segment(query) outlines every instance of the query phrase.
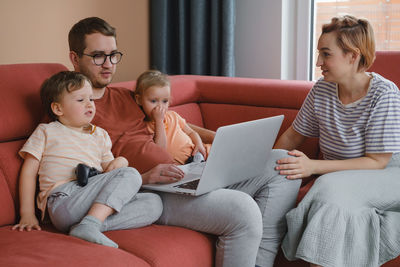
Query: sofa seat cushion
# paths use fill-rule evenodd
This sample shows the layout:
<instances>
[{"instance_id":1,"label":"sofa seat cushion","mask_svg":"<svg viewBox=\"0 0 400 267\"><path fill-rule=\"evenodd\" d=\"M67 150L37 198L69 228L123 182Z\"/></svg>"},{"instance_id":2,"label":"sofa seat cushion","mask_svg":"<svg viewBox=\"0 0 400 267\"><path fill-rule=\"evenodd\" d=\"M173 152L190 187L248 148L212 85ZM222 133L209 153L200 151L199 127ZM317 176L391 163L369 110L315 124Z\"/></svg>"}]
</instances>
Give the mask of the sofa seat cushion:
<instances>
[{"instance_id":1,"label":"sofa seat cushion","mask_svg":"<svg viewBox=\"0 0 400 267\"><path fill-rule=\"evenodd\" d=\"M35 230L30 232L25 231L21 232L11 230L11 226L5 226L0 228L0 266L6 266L10 267L15 266L46 267L44 266L59 267L80 266L91 267L112 266L114 267L121 266L149 267L150 265L140 258L121 249L117 249L92 243L64 234L51 232L43 230L39 231Z\"/></svg>"},{"instance_id":2,"label":"sofa seat cushion","mask_svg":"<svg viewBox=\"0 0 400 267\"><path fill-rule=\"evenodd\" d=\"M153 225L145 227L129 230L121 230L105 232L108 237L119 244L120 248L129 252L143 259L152 266L157 267L174 267L178 266L193 267L202 267L215 266L213 261L215 253L215 238L195 231L179 227L158 225Z\"/></svg>"}]
</instances>

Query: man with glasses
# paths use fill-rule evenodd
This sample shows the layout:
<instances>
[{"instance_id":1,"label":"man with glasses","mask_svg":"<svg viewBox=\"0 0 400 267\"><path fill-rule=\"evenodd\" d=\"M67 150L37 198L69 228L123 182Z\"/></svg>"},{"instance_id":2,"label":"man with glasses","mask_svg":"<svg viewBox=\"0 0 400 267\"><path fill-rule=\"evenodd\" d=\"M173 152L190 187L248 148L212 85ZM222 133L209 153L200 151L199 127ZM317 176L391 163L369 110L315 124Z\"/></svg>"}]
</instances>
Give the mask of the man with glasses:
<instances>
[{"instance_id":1,"label":"man with glasses","mask_svg":"<svg viewBox=\"0 0 400 267\"><path fill-rule=\"evenodd\" d=\"M119 63L122 57L122 53L117 50L115 29L103 20L95 17L82 20L73 26L69 33L70 59L76 71L81 72L91 80L97 111L93 123L107 130L113 143L113 154L124 154L129 161L130 165L135 167L142 174L150 170L159 163L171 163L173 162L168 153L152 142L152 138L148 132L143 121L144 115L131 96L131 92L122 88L111 88L107 87L110 83L116 70L116 64ZM154 170L155 173L159 173L164 170L163 174L173 174L170 176L165 176L161 177L162 182L167 182L173 180L174 174L179 179L182 175L180 170L174 166L162 165ZM146 175L143 175L144 183L149 182ZM150 181L152 177L150 174Z\"/></svg>"},{"instance_id":2,"label":"man with glasses","mask_svg":"<svg viewBox=\"0 0 400 267\"><path fill-rule=\"evenodd\" d=\"M113 52L110 54L96 53L92 55L83 53L83 55L88 56L93 58L93 63L98 66L102 66L105 62L107 59L108 56L110 61L110 62L115 65L115 64L119 63L122 58L122 55L124 55L120 52Z\"/></svg>"},{"instance_id":3,"label":"man with glasses","mask_svg":"<svg viewBox=\"0 0 400 267\"><path fill-rule=\"evenodd\" d=\"M178 226L217 235L215 266L254 266L257 258L257 264L261 266L272 266L281 240L285 232L286 225L284 215L294 206L300 184L300 180L289 180L274 171L275 159L287 157L287 150L274 150L271 154L271 166L267 166L265 174L231 186L226 189L220 189L198 197L158 192L163 201L163 213L157 223ZM97 114L92 122L108 131L113 144L113 152L115 156L123 156L128 159L129 165L139 170L142 175L143 184L152 183L168 183L181 179L184 173L174 165L172 159L166 151L155 144L144 122L144 114L134 100L131 91L123 88L108 87L116 70L116 65L121 59L122 53L117 50L115 29L102 19L94 17L81 20L72 27L69 34L70 58L75 70L85 74L92 82ZM198 127L196 130L208 131ZM212 142L211 138L206 142Z\"/></svg>"}]
</instances>

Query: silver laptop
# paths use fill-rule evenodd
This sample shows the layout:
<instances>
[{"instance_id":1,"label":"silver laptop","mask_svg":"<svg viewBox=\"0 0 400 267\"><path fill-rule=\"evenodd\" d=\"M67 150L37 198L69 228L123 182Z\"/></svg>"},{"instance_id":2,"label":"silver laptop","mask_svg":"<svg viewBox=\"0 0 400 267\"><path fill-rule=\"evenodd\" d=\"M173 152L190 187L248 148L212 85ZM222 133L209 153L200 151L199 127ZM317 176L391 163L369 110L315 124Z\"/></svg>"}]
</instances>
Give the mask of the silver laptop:
<instances>
[{"instance_id":1,"label":"silver laptop","mask_svg":"<svg viewBox=\"0 0 400 267\"><path fill-rule=\"evenodd\" d=\"M185 173L184 178L178 182L167 184L146 184L141 187L152 190L191 195L197 196L221 188L258 176L264 173L269 155L271 151L284 117L282 114L278 116L256 120L220 127L217 131L208 157L206 162L188 164L179 166Z\"/></svg>"}]
</instances>

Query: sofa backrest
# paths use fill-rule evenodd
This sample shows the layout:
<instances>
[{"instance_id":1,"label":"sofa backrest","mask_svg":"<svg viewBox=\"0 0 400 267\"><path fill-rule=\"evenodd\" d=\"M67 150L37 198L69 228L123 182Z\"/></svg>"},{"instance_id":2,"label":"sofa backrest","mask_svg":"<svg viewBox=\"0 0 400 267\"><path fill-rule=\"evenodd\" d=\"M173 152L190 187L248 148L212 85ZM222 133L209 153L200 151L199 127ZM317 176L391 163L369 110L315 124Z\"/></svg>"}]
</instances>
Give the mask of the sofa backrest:
<instances>
[{"instance_id":1,"label":"sofa backrest","mask_svg":"<svg viewBox=\"0 0 400 267\"><path fill-rule=\"evenodd\" d=\"M60 64L17 64L13 65L0 65L0 152L0 226L14 223L16 218L16 209L18 201L17 184L19 172L22 161L16 153L21 147L27 138L37 126L43 116L39 93L39 89L43 81L52 75L62 70L66 70L66 67Z\"/></svg>"},{"instance_id":2,"label":"sofa backrest","mask_svg":"<svg viewBox=\"0 0 400 267\"><path fill-rule=\"evenodd\" d=\"M278 135L280 135L290 126L308 93L312 87L313 82L303 81L290 81L271 79L237 78L202 76L204 77L196 77L197 81L197 88L200 95L199 99L201 112L205 127L212 130L216 130L219 126L284 114L285 118ZM317 138L310 138L299 148L310 157L317 158L319 153Z\"/></svg>"},{"instance_id":3,"label":"sofa backrest","mask_svg":"<svg viewBox=\"0 0 400 267\"><path fill-rule=\"evenodd\" d=\"M377 51L376 54L376 58L373 64L369 69L369 71L374 72L375 72L392 81L400 88L400 66L399 68L400 62L400 51Z\"/></svg>"}]
</instances>

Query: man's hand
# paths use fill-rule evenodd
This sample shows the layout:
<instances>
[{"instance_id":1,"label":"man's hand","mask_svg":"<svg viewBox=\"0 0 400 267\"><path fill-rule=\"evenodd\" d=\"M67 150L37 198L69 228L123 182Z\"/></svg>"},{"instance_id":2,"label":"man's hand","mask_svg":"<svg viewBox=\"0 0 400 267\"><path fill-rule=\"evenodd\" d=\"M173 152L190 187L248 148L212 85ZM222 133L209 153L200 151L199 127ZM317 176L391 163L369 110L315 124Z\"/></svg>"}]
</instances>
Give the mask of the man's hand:
<instances>
[{"instance_id":1,"label":"man's hand","mask_svg":"<svg viewBox=\"0 0 400 267\"><path fill-rule=\"evenodd\" d=\"M209 144L213 144L212 143L215 137L216 133L215 131L212 131L189 123L188 126L199 134L201 138L203 143Z\"/></svg>"},{"instance_id":2,"label":"man's hand","mask_svg":"<svg viewBox=\"0 0 400 267\"><path fill-rule=\"evenodd\" d=\"M121 156L120 156L111 161L107 166L104 171L104 172L108 172L118 168L125 167L127 167L129 163L128 163L127 159Z\"/></svg>"},{"instance_id":3,"label":"man's hand","mask_svg":"<svg viewBox=\"0 0 400 267\"><path fill-rule=\"evenodd\" d=\"M28 232L32 230L32 229L41 230L41 228L37 219L35 215L31 214L33 215L26 215L21 217L20 222L12 227L12 230L17 230L22 231L27 230Z\"/></svg>"},{"instance_id":4,"label":"man's hand","mask_svg":"<svg viewBox=\"0 0 400 267\"><path fill-rule=\"evenodd\" d=\"M165 184L179 181L180 180L184 177L184 172L175 165L173 164L160 164L155 167L149 171L143 174L142 173L143 184L153 184L158 183Z\"/></svg>"},{"instance_id":5,"label":"man's hand","mask_svg":"<svg viewBox=\"0 0 400 267\"><path fill-rule=\"evenodd\" d=\"M310 176L314 174L313 167L313 160L310 160L303 152L296 150L292 150L287 153L295 157L291 157L280 159L277 162L278 166L276 168L281 175L285 175L289 179L294 179L305 178Z\"/></svg>"}]
</instances>

